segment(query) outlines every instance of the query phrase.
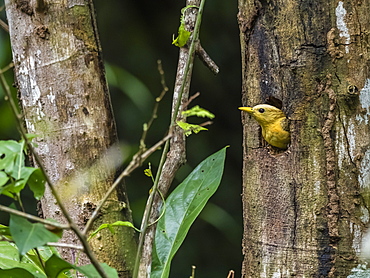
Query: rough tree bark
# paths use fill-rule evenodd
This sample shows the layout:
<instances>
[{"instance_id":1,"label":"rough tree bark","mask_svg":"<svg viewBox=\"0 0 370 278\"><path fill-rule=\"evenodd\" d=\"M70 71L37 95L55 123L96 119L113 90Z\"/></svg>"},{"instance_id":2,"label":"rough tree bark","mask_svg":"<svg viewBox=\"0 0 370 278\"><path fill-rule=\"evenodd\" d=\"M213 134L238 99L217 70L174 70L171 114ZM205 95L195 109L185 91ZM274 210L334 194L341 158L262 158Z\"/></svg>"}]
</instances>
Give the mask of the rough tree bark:
<instances>
[{"instance_id":1,"label":"rough tree bark","mask_svg":"<svg viewBox=\"0 0 370 278\"><path fill-rule=\"evenodd\" d=\"M243 264L242 277L347 277L352 267L357 264L362 234L369 221L369 206L362 197L370 187L370 134L369 121L370 117L369 38L370 19L369 15L370 1L300 1L294 0L278 1L239 0L239 19L243 73L242 100L244 106L269 102L281 106L290 119L291 145L287 151L272 151L264 144L258 124L246 114L242 114L244 132L243 200L244 212Z\"/></svg>"},{"instance_id":2,"label":"rough tree bark","mask_svg":"<svg viewBox=\"0 0 370 278\"><path fill-rule=\"evenodd\" d=\"M17 86L27 131L38 136L35 141L38 145L36 149L53 183L55 183L65 205L76 222L82 228L99 201L113 182L117 165L113 160L118 157L104 156L111 148L116 148L117 139L115 123L111 107L109 93L105 77L93 8L90 0L49 1L5 0L9 25ZM102 231L99 236L90 242L100 261L105 262L117 269L122 277L129 277L136 250L133 229L123 228L113 235L108 231ZM132 220L127 198L123 187L112 194L93 228L103 223L111 223L118 220ZM42 211L45 217L52 218L64 223L64 219L51 193L47 191L42 202ZM76 251L63 249L62 255L73 263L76 258ZM71 233L65 232L63 242L77 243L76 237ZM82 256L79 261L80 265L87 263L86 257Z\"/></svg>"}]
</instances>

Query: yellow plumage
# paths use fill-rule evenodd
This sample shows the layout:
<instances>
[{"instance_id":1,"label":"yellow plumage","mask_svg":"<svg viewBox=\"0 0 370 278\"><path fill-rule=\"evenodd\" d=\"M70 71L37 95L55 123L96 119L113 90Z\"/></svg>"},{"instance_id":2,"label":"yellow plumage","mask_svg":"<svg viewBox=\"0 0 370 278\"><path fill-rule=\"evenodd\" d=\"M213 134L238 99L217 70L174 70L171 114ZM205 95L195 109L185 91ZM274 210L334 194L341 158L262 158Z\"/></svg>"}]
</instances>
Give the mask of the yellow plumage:
<instances>
[{"instance_id":1,"label":"yellow plumage","mask_svg":"<svg viewBox=\"0 0 370 278\"><path fill-rule=\"evenodd\" d=\"M278 148L282 149L286 149L290 143L290 135L288 125L288 120L284 112L277 108L273 106L266 104L262 104L252 107L239 107L239 109L248 112L260 125L262 129L262 134L264 139L271 145Z\"/></svg>"}]
</instances>

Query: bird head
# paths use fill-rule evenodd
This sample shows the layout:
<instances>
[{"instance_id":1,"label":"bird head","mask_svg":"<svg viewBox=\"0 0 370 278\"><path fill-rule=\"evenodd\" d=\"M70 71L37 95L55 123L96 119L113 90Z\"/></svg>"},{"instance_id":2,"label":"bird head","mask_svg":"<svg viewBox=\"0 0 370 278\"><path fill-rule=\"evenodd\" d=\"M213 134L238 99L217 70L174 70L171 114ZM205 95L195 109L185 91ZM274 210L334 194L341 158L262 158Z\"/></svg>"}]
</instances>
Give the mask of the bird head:
<instances>
[{"instance_id":1,"label":"bird head","mask_svg":"<svg viewBox=\"0 0 370 278\"><path fill-rule=\"evenodd\" d=\"M248 112L250 115L254 117L261 126L264 126L273 123L277 120L286 117L283 111L273 106L266 104L260 104L253 107L239 107L240 110Z\"/></svg>"}]
</instances>

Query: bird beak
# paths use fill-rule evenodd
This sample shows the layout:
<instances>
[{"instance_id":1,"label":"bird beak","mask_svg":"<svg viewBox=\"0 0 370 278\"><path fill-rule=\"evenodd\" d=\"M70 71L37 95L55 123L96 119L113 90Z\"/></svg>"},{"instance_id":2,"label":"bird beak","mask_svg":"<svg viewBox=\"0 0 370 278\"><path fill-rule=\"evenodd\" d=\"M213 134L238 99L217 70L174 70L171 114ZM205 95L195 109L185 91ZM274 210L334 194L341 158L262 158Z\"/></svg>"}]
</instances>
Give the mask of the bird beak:
<instances>
[{"instance_id":1,"label":"bird beak","mask_svg":"<svg viewBox=\"0 0 370 278\"><path fill-rule=\"evenodd\" d=\"M253 111L253 108L251 107L239 107L239 110L245 111L249 113L250 115Z\"/></svg>"}]
</instances>

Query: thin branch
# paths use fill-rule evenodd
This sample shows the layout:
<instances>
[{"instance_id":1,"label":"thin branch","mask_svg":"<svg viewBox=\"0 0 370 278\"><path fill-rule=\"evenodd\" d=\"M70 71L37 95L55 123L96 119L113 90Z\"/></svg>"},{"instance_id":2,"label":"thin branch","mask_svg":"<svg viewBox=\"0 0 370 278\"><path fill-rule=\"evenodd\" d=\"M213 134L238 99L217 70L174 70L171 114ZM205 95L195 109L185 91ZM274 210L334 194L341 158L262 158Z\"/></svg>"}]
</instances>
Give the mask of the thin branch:
<instances>
[{"instance_id":1,"label":"thin branch","mask_svg":"<svg viewBox=\"0 0 370 278\"><path fill-rule=\"evenodd\" d=\"M166 195L174 177L175 172L180 166L184 159L185 147L184 135L182 130L174 127L174 124L179 117L184 117L179 113L181 105L187 101L188 95L188 91L190 86L191 74L196 46L196 42L198 41L201 18L204 6L205 0L201 0L200 5L198 0L196 1L187 1L187 5L199 4L199 7L189 49L180 48L180 55L174 93L173 106L170 128L174 133L174 139L171 140L171 151L169 153L170 143L168 140L163 150L155 181L145 209L141 227L142 233L140 234L138 250L135 265L133 277L147 277L147 270L150 269L151 261L153 237L154 238L155 225L148 227L149 222L153 222L157 219L162 202L161 198L156 194L157 190L161 190L162 194ZM189 21L185 17L185 22ZM186 13L184 16L187 17Z\"/></svg>"},{"instance_id":2,"label":"thin branch","mask_svg":"<svg viewBox=\"0 0 370 278\"><path fill-rule=\"evenodd\" d=\"M213 124L213 122L211 121L208 121L204 122L198 125L203 127L206 126Z\"/></svg>"},{"instance_id":3,"label":"thin branch","mask_svg":"<svg viewBox=\"0 0 370 278\"><path fill-rule=\"evenodd\" d=\"M2 72L0 72L0 82L4 90L12 111L17 121L19 131L23 139L26 143L38 166L42 172L49 187L54 197L67 221L70 227L75 233L81 242L84 247L85 252L96 269L100 275L104 278L108 278L104 270L97 260L88 243L85 236L80 230L69 214L67 210L63 204L59 195L54 185L51 181L50 177L47 175L46 170L41 160L27 136L23 125L21 121L22 117L14 101L9 87Z\"/></svg>"},{"instance_id":4,"label":"thin branch","mask_svg":"<svg viewBox=\"0 0 370 278\"><path fill-rule=\"evenodd\" d=\"M134 170L138 167L154 152L163 144L171 138L172 134L168 134L168 135L158 142L148 150L141 154L141 151L135 154L133 158L127 167L123 170L119 176L114 182L100 202L96 209L94 211L84 228L82 232L85 236L90 229L94 221L97 217L103 205L109 197L110 195L121 182L125 176L129 176L132 172Z\"/></svg>"},{"instance_id":5,"label":"thin branch","mask_svg":"<svg viewBox=\"0 0 370 278\"><path fill-rule=\"evenodd\" d=\"M194 95L190 96L187 102L183 105L184 109L184 110L188 108L186 107L196 98L200 95L200 92L195 93Z\"/></svg>"},{"instance_id":6,"label":"thin branch","mask_svg":"<svg viewBox=\"0 0 370 278\"><path fill-rule=\"evenodd\" d=\"M215 75L219 73L219 68L217 65L211 58L201 45L199 41L197 44L196 53L199 59L203 62L205 66L209 68Z\"/></svg>"},{"instance_id":7,"label":"thin branch","mask_svg":"<svg viewBox=\"0 0 370 278\"><path fill-rule=\"evenodd\" d=\"M4 29L8 34L9 32L9 27L4 21L0 19L0 27Z\"/></svg>"},{"instance_id":8,"label":"thin branch","mask_svg":"<svg viewBox=\"0 0 370 278\"><path fill-rule=\"evenodd\" d=\"M69 229L71 228L70 225L66 224L62 224L51 221L20 211L1 205L0 206L0 210L8 213L26 218L30 220L38 222L43 224L48 225L61 229Z\"/></svg>"},{"instance_id":9,"label":"thin branch","mask_svg":"<svg viewBox=\"0 0 370 278\"><path fill-rule=\"evenodd\" d=\"M84 251L84 247L83 246L70 244L54 242L48 242L47 245L49 246L65 248L69 248L78 250L83 251Z\"/></svg>"},{"instance_id":10,"label":"thin branch","mask_svg":"<svg viewBox=\"0 0 370 278\"><path fill-rule=\"evenodd\" d=\"M157 63L158 67L158 71L161 77L161 84L163 88L162 91L159 96L155 100L156 102L153 109L152 115L148 123L144 124L143 132L140 141L140 148L143 152L144 151L146 147L145 145L145 141L148 131L157 117L157 113L159 106L159 104L165 95L168 90L165 80L164 72L162 67L161 60L158 60Z\"/></svg>"}]
</instances>

